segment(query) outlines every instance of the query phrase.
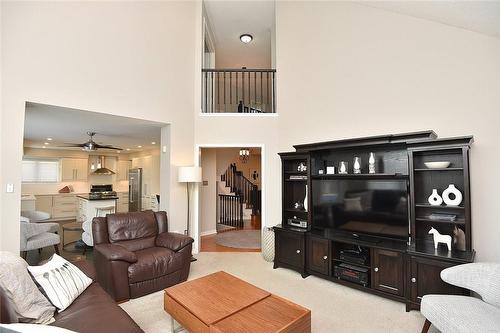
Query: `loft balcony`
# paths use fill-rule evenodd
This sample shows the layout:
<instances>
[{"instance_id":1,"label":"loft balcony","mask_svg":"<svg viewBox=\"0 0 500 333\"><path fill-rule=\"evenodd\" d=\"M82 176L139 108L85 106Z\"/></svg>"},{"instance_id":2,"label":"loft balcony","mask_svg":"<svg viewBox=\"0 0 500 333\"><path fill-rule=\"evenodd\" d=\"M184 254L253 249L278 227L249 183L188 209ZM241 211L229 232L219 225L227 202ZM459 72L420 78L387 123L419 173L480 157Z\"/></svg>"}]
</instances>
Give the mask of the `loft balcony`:
<instances>
[{"instance_id":1,"label":"loft balcony","mask_svg":"<svg viewBox=\"0 0 500 333\"><path fill-rule=\"evenodd\" d=\"M244 69L202 69L202 113L211 114L272 114L276 113L275 83L276 69Z\"/></svg>"}]
</instances>

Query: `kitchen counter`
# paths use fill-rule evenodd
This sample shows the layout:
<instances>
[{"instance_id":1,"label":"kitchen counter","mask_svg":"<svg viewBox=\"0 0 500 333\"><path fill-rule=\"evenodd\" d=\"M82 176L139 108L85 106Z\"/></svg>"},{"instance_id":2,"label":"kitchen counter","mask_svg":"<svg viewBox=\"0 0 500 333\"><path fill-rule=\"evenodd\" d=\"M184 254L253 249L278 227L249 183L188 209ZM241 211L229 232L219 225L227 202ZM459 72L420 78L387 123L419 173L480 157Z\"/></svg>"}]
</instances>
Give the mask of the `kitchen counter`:
<instances>
[{"instance_id":1,"label":"kitchen counter","mask_svg":"<svg viewBox=\"0 0 500 333\"><path fill-rule=\"evenodd\" d=\"M120 199L116 196L114 197L96 198L90 198L89 195L77 195L77 197L85 200L94 201L112 200L117 200Z\"/></svg>"}]
</instances>

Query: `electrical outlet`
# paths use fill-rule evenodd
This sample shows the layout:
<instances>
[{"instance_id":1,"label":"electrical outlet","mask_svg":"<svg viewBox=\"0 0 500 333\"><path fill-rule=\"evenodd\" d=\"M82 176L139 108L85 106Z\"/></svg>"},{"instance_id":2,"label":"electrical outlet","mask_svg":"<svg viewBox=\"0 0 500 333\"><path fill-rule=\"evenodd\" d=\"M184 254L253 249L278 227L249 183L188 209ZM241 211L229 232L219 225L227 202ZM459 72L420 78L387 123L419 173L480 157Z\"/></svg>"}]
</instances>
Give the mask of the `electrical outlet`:
<instances>
[{"instance_id":1,"label":"electrical outlet","mask_svg":"<svg viewBox=\"0 0 500 333\"><path fill-rule=\"evenodd\" d=\"M10 183L8 183L6 187L6 192L9 193L13 193L14 191L14 184Z\"/></svg>"}]
</instances>

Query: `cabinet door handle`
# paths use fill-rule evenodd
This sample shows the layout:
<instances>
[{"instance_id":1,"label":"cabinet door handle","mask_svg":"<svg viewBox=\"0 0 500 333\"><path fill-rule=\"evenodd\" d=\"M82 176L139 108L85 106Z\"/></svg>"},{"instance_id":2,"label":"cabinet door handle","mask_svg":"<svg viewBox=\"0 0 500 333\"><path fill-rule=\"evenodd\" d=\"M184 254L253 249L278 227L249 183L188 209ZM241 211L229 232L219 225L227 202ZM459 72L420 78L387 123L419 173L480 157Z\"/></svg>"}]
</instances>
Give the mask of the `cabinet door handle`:
<instances>
[{"instance_id":1,"label":"cabinet door handle","mask_svg":"<svg viewBox=\"0 0 500 333\"><path fill-rule=\"evenodd\" d=\"M375 272L378 272L379 270L378 266L377 268L376 266L374 269Z\"/></svg>"},{"instance_id":2,"label":"cabinet door handle","mask_svg":"<svg viewBox=\"0 0 500 333\"><path fill-rule=\"evenodd\" d=\"M323 256L323 260L327 260L329 258L326 256L327 255Z\"/></svg>"},{"instance_id":3,"label":"cabinet door handle","mask_svg":"<svg viewBox=\"0 0 500 333\"><path fill-rule=\"evenodd\" d=\"M300 249L297 249L296 252L298 254L302 253L301 252Z\"/></svg>"},{"instance_id":4,"label":"cabinet door handle","mask_svg":"<svg viewBox=\"0 0 500 333\"><path fill-rule=\"evenodd\" d=\"M412 279L411 277L411 282L414 283L416 283L416 279L414 276Z\"/></svg>"}]
</instances>

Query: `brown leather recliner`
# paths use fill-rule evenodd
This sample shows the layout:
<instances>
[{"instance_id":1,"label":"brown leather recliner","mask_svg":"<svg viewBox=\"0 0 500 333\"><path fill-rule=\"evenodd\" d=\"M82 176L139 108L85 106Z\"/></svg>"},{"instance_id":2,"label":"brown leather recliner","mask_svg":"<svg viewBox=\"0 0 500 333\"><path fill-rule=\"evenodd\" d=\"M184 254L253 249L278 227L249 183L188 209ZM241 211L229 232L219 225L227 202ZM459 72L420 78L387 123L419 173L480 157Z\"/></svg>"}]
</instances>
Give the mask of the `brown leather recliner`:
<instances>
[{"instance_id":1,"label":"brown leather recliner","mask_svg":"<svg viewBox=\"0 0 500 333\"><path fill-rule=\"evenodd\" d=\"M110 214L105 217L97 217L93 219L92 227L94 242L94 261L97 273L98 282L116 301L120 301L139 297L168 287L187 280L189 273L193 239L185 235L168 232L168 224L166 212L143 211L137 212Z\"/></svg>"}]
</instances>

